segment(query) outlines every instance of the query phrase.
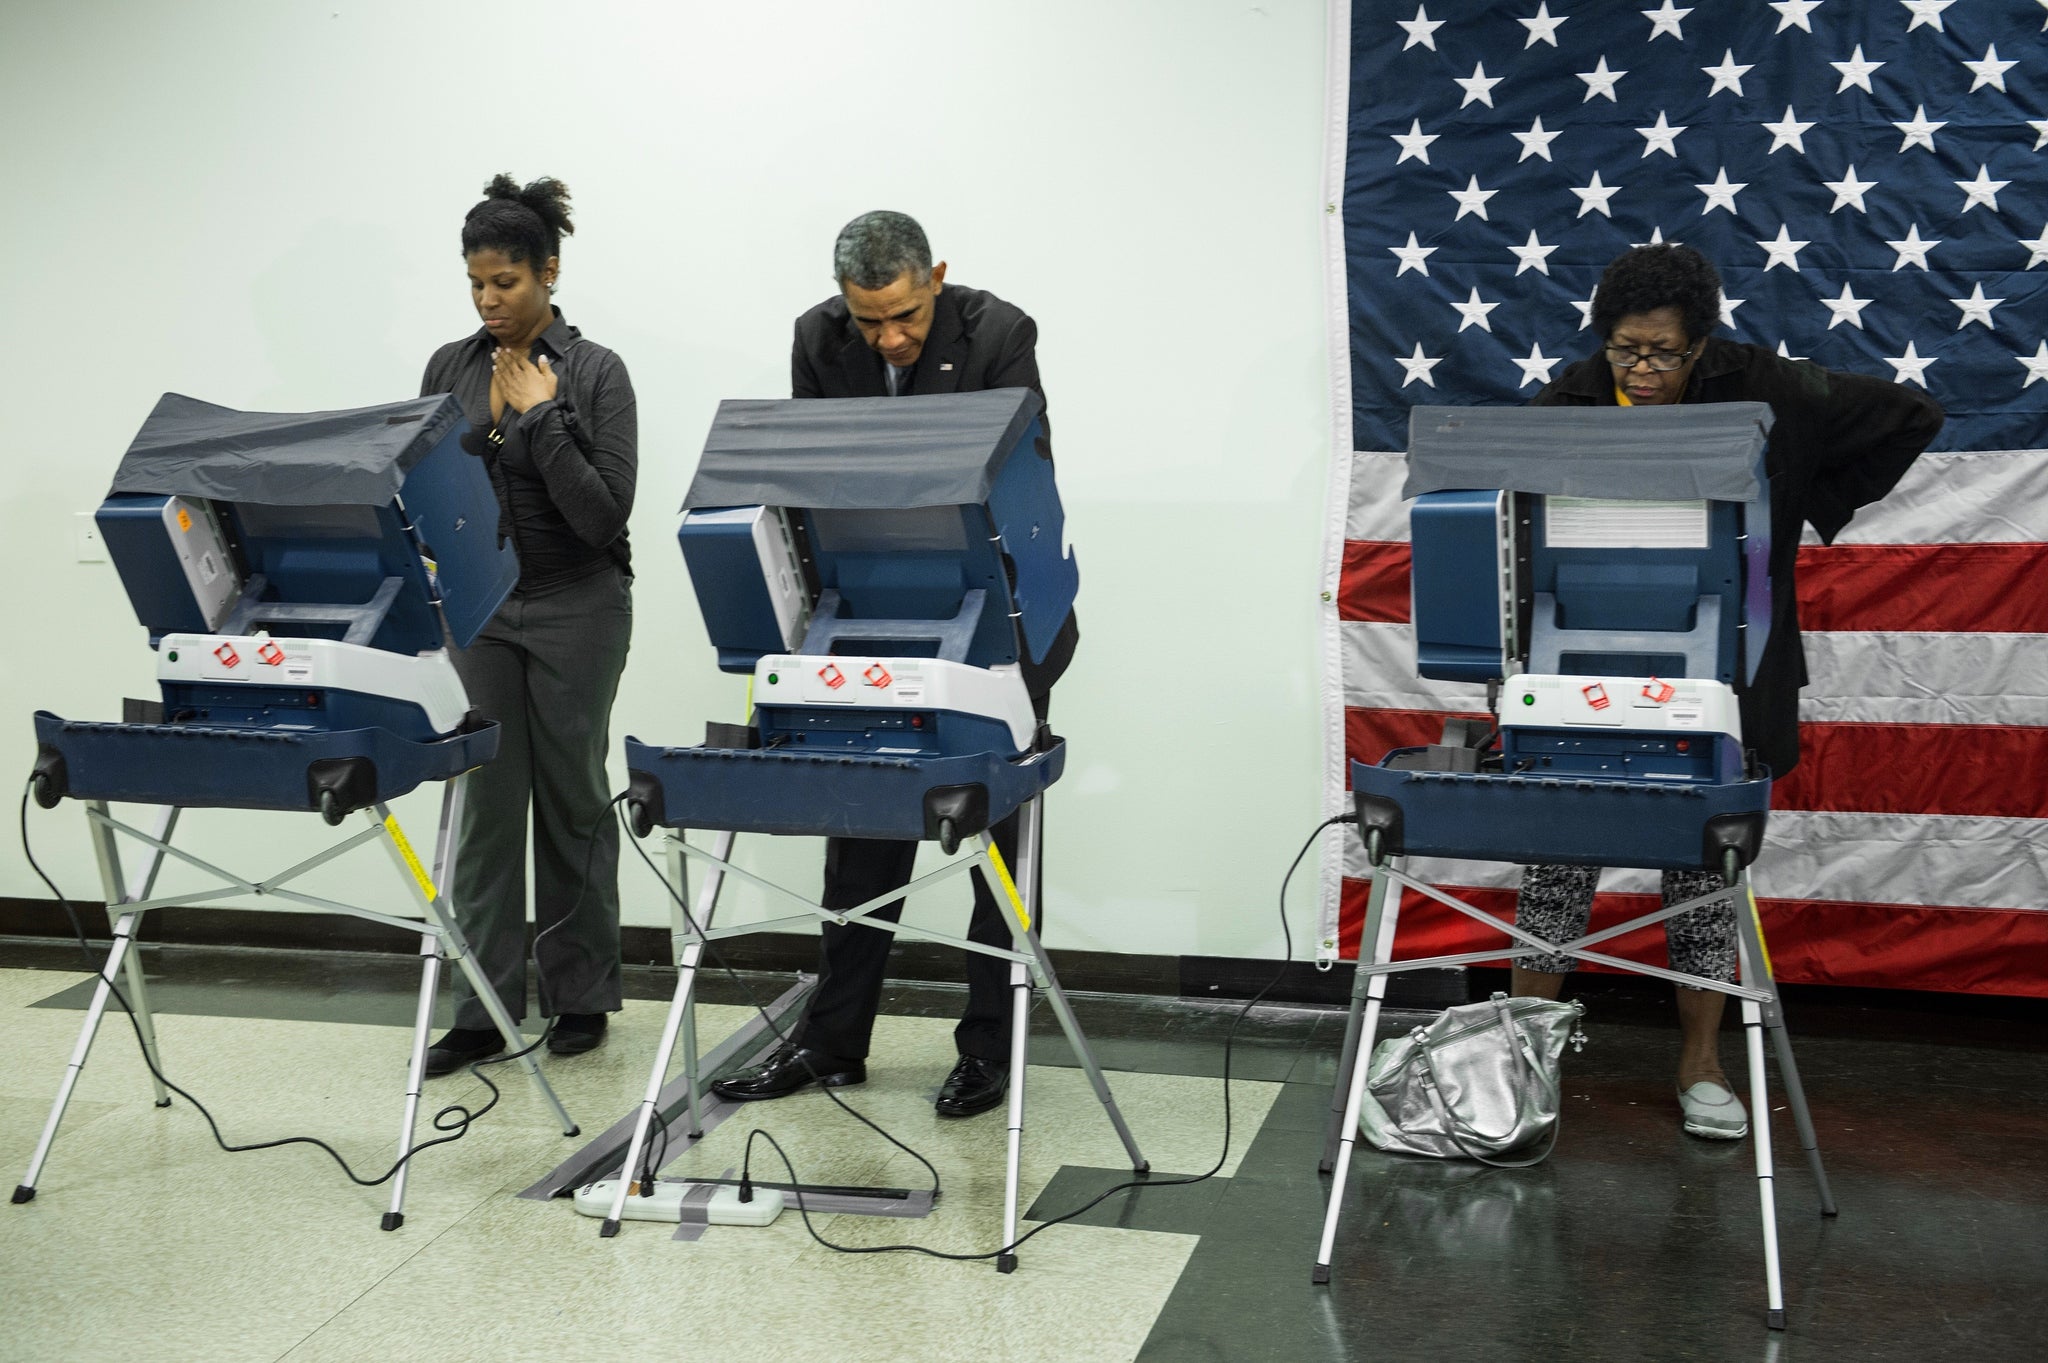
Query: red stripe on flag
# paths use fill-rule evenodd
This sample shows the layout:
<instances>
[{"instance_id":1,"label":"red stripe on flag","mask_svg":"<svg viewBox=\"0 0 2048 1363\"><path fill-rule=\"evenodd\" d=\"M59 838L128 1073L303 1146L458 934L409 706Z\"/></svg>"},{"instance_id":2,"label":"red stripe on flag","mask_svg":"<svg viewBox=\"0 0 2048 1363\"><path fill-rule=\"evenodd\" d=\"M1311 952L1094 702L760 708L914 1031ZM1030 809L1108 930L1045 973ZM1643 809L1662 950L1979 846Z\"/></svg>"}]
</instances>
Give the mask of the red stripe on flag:
<instances>
[{"instance_id":1,"label":"red stripe on flag","mask_svg":"<svg viewBox=\"0 0 2048 1363\"><path fill-rule=\"evenodd\" d=\"M1797 557L1801 628L1810 631L2048 633L2048 543L1987 543L1983 544L1938 544L1802 546Z\"/></svg>"},{"instance_id":2,"label":"red stripe on flag","mask_svg":"<svg viewBox=\"0 0 2048 1363\"><path fill-rule=\"evenodd\" d=\"M1774 809L2048 819L2048 727L1809 723L1801 725L1801 764L1771 790Z\"/></svg>"},{"instance_id":3,"label":"red stripe on flag","mask_svg":"<svg viewBox=\"0 0 2048 1363\"><path fill-rule=\"evenodd\" d=\"M1405 542L1351 541L1345 542L1338 601L1341 620L1380 623L1407 623L1410 617L1410 550Z\"/></svg>"},{"instance_id":4,"label":"red stripe on flag","mask_svg":"<svg viewBox=\"0 0 2048 1363\"><path fill-rule=\"evenodd\" d=\"M2048 819L2048 727L1824 723L1801 725L1801 765L1772 789L1772 807L1782 810ZM1347 707L1345 721L1347 758L1377 764L1391 749L1436 743L1451 712Z\"/></svg>"},{"instance_id":5,"label":"red stripe on flag","mask_svg":"<svg viewBox=\"0 0 2048 1363\"><path fill-rule=\"evenodd\" d=\"M2040 966L2048 957L2048 912L1977 909L1834 901L1765 899L1758 901L1775 976L1780 982L2048 997L2048 974ZM1488 949L1509 940L1422 896L1408 894L1402 903L1395 956L1399 960ZM1340 951L1345 958L1355 960L1370 882L1346 878L1341 886ZM1601 945L1599 951L1656 965L1668 965L1660 924ZM1660 904L1656 895L1597 895L1591 925L1597 929L1652 910ZM1483 910L1511 914L1513 890L1439 887Z\"/></svg>"},{"instance_id":6,"label":"red stripe on flag","mask_svg":"<svg viewBox=\"0 0 2048 1363\"><path fill-rule=\"evenodd\" d=\"M1453 717L1490 718L1482 712L1459 712L1404 710L1363 707L1347 707L1345 717L1346 754L1349 759L1376 765L1391 749L1435 744L1441 739L1445 719Z\"/></svg>"}]
</instances>

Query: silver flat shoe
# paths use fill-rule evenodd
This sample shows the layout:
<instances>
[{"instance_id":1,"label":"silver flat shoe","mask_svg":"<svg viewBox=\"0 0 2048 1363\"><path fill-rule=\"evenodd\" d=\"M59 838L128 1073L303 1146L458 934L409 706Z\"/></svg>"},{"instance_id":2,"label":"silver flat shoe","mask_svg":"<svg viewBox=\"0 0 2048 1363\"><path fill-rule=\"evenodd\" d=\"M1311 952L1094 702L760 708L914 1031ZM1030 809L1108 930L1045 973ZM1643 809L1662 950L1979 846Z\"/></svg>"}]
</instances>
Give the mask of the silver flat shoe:
<instances>
[{"instance_id":1,"label":"silver flat shoe","mask_svg":"<svg viewBox=\"0 0 2048 1363\"><path fill-rule=\"evenodd\" d=\"M1748 1135L1749 1123L1746 1108L1728 1088L1711 1081L1701 1081L1678 1093L1683 1116L1683 1130L1688 1134L1708 1139L1733 1140Z\"/></svg>"}]
</instances>

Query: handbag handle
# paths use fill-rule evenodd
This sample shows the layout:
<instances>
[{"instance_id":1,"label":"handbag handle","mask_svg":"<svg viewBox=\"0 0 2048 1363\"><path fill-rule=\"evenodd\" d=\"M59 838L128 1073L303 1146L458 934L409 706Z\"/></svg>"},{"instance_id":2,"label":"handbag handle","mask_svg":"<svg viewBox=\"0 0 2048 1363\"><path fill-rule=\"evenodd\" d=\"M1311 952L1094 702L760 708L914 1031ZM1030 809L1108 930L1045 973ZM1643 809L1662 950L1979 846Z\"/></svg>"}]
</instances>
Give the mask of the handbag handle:
<instances>
[{"instance_id":1,"label":"handbag handle","mask_svg":"<svg viewBox=\"0 0 2048 1363\"><path fill-rule=\"evenodd\" d=\"M1458 1116L1443 1098L1431 1049L1419 1030L1416 1039L1418 1054L1427 1073L1430 1098L1450 1140L1467 1157L1496 1168L1526 1168L1542 1162L1551 1154L1558 1138L1562 1109L1553 1121L1541 1151L1529 1158L1510 1160L1495 1158L1471 1148L1459 1134L1461 1128L1475 1139L1491 1139ZM1518 1072L1533 1081L1539 1077L1535 1064L1527 1052L1522 1034L1514 1024L1507 999L1496 999L1495 1004L1501 1026L1508 1032L1510 1047L1521 1062ZM1528 1102L1528 1085L1518 1085L1517 1121L1521 1110Z\"/></svg>"}]
</instances>

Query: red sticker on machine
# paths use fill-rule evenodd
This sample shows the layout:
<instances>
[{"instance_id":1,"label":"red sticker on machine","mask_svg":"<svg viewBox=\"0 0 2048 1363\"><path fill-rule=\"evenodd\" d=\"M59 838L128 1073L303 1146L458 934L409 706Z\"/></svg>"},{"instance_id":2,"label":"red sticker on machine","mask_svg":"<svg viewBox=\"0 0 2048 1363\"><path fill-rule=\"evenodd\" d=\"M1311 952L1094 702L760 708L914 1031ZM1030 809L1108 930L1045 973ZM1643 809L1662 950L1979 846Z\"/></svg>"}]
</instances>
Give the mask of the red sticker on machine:
<instances>
[{"instance_id":1,"label":"red sticker on machine","mask_svg":"<svg viewBox=\"0 0 2048 1363\"><path fill-rule=\"evenodd\" d=\"M893 677L881 663L875 662L863 671L862 676L870 686L878 689L887 688L893 683Z\"/></svg>"},{"instance_id":2,"label":"red sticker on machine","mask_svg":"<svg viewBox=\"0 0 2048 1363\"><path fill-rule=\"evenodd\" d=\"M828 663L817 671L817 675L829 689L837 689L845 684L845 676L836 665Z\"/></svg>"},{"instance_id":3,"label":"red sticker on machine","mask_svg":"<svg viewBox=\"0 0 2048 1363\"><path fill-rule=\"evenodd\" d=\"M223 643L214 650L214 655L224 667L233 668L239 665L240 660L239 655L231 643Z\"/></svg>"},{"instance_id":4,"label":"red sticker on machine","mask_svg":"<svg viewBox=\"0 0 2048 1363\"><path fill-rule=\"evenodd\" d=\"M1600 683L1595 683L1580 688L1590 708L1596 711L1605 709L1611 704L1610 699L1605 692L1604 685Z\"/></svg>"}]
</instances>

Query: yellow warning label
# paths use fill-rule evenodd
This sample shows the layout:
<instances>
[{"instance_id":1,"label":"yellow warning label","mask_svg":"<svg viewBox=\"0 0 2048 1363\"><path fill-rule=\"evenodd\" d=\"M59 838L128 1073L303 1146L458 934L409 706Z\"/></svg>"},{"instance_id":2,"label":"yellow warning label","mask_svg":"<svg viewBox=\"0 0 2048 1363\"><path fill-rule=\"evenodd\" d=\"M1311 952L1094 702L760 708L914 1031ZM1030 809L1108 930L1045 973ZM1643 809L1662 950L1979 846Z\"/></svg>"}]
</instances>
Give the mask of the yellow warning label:
<instances>
[{"instance_id":1,"label":"yellow warning label","mask_svg":"<svg viewBox=\"0 0 2048 1363\"><path fill-rule=\"evenodd\" d=\"M189 532L192 525L192 519L188 510L181 506L177 509L177 520L181 531Z\"/></svg>"},{"instance_id":2,"label":"yellow warning label","mask_svg":"<svg viewBox=\"0 0 2048 1363\"><path fill-rule=\"evenodd\" d=\"M1764 936L1760 913L1753 889L1749 887L1748 894L1749 907L1756 930L1758 943L1762 950L1764 968L1767 974L1774 976L1768 945Z\"/></svg>"},{"instance_id":3,"label":"yellow warning label","mask_svg":"<svg viewBox=\"0 0 2048 1363\"><path fill-rule=\"evenodd\" d=\"M1024 930L1029 931L1031 927L1031 920L1009 871L995 843L991 841L986 848L986 852L1012 908L1014 915Z\"/></svg>"},{"instance_id":4,"label":"yellow warning label","mask_svg":"<svg viewBox=\"0 0 2048 1363\"><path fill-rule=\"evenodd\" d=\"M394 815L388 815L383 822L385 830L399 852L404 863L428 900L436 898L436 891L428 875L398 823Z\"/></svg>"}]
</instances>

